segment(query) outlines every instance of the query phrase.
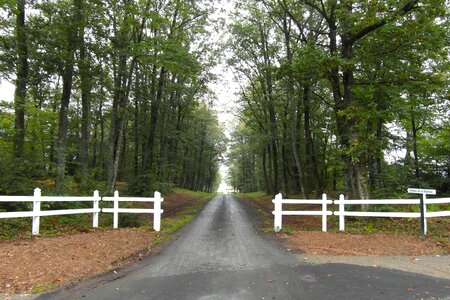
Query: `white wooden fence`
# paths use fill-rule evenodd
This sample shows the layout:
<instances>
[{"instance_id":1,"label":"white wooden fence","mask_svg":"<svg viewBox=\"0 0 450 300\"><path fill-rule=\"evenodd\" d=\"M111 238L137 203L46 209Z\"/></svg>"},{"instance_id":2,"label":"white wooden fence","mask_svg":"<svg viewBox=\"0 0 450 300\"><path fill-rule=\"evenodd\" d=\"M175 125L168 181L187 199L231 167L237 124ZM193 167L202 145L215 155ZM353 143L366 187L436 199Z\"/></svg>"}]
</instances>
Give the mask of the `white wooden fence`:
<instances>
[{"instance_id":1,"label":"white wooden fence","mask_svg":"<svg viewBox=\"0 0 450 300\"><path fill-rule=\"evenodd\" d=\"M34 196L0 196L0 202L33 202L33 211L7 212L0 212L0 218L9 218L32 217L32 235L39 235L40 217L46 216L78 214L93 213L93 227L98 227L98 218L100 210L99 206L99 202L101 199L98 191L94 191L93 197L71 197L49 196L41 196L41 190L37 187L34 191ZM41 210L41 202L74 202L76 201L93 201L93 208L83 209L48 210Z\"/></svg>"},{"instance_id":2,"label":"white wooden fence","mask_svg":"<svg viewBox=\"0 0 450 300\"><path fill-rule=\"evenodd\" d=\"M118 217L119 213L153 213L154 218L153 225L155 231L160 231L161 221L161 214L164 212L161 208L161 203L164 200L159 192L154 192L154 198L128 197L119 197L119 191L114 191L114 197L103 197L102 200L105 201L114 201L114 208L103 208L101 212L108 213L113 213L113 227L118 229ZM154 202L154 209L138 208L119 208L119 202Z\"/></svg>"},{"instance_id":3,"label":"white wooden fence","mask_svg":"<svg viewBox=\"0 0 450 300\"><path fill-rule=\"evenodd\" d=\"M161 203L163 200L159 192L155 192L155 198L137 198L121 197L120 199L117 190L113 197L105 197L101 198L97 190L94 192L92 197L83 197L41 196L41 189L35 188L33 196L0 196L0 202L33 202L33 209L30 211L6 212L0 212L0 219L9 218L32 217L32 235L39 235L40 217L45 216L67 215L93 213L93 228L98 227L99 212L110 213L114 213L113 222L114 228L118 228L118 213L154 213L154 219L153 225L155 231L160 231L161 221L161 215L163 211L161 208ZM53 210L41 210L41 202L77 202L85 202L93 201L93 208ZM154 209L123 208L119 208L119 201L150 202L154 202ZM100 209L99 204L101 200L106 201L114 201L114 208L106 208Z\"/></svg>"},{"instance_id":4,"label":"white wooden fence","mask_svg":"<svg viewBox=\"0 0 450 300\"><path fill-rule=\"evenodd\" d=\"M322 231L326 232L327 216L332 214L339 217L339 231L345 231L345 216L360 217L379 217L402 218L420 218L421 214L418 212L385 212L351 211L345 210L345 205L357 205L361 204L370 205L420 205L420 199L377 199L355 200L346 200L344 195L340 195L339 200L326 200L327 196L324 194L321 200L300 200L282 199L282 195L278 194L272 202L275 204L274 215L274 231L277 232L282 228L282 215L301 215L322 216ZM427 218L450 216L450 211L427 212L427 205L432 204L450 204L450 198L435 198L429 199L425 198L423 202L424 204L424 234L427 234L427 227L426 222ZM322 211L282 211L282 204L289 204L322 204ZM331 212L326 210L327 204L331 204L338 205L338 210Z\"/></svg>"},{"instance_id":5,"label":"white wooden fence","mask_svg":"<svg viewBox=\"0 0 450 300\"><path fill-rule=\"evenodd\" d=\"M355 211L345 211L345 204L356 205L354 204L383 205L420 205L420 199L379 199L357 200L346 200L342 194L339 199L333 202L339 206L339 210L334 212L334 215L339 216L339 231L345 231L345 216L374 217L408 218L420 218L421 214L418 212L377 212ZM443 204L450 203L450 198L441 198L427 199L425 198L423 202L424 206L423 208L424 212L424 234L427 234L427 218L450 216L450 211L427 212L427 204Z\"/></svg>"},{"instance_id":6,"label":"white wooden fence","mask_svg":"<svg viewBox=\"0 0 450 300\"><path fill-rule=\"evenodd\" d=\"M278 194L272 202L274 203L275 209L273 212L274 216L274 231L277 232L282 229L282 216L293 215L298 215L296 216L305 215L318 216L322 216L322 231L327 232L327 216L332 215L332 211L327 211L327 205L332 204L332 200L327 200L327 195L323 194L321 200L294 199L282 199L282 195ZM283 211L282 204L318 204L322 206L322 210L312 211Z\"/></svg>"}]
</instances>

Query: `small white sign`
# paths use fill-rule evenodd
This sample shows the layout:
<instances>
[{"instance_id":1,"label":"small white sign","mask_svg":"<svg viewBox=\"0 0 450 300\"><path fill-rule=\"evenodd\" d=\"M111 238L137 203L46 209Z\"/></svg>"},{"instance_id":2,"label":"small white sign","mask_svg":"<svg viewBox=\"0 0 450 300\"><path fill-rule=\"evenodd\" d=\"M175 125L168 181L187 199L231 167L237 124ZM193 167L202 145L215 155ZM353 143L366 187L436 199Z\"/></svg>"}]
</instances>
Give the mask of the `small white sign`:
<instances>
[{"instance_id":1,"label":"small white sign","mask_svg":"<svg viewBox=\"0 0 450 300\"><path fill-rule=\"evenodd\" d=\"M417 194L423 194L436 195L436 190L432 189L428 189L412 188L408 188L408 193Z\"/></svg>"}]
</instances>

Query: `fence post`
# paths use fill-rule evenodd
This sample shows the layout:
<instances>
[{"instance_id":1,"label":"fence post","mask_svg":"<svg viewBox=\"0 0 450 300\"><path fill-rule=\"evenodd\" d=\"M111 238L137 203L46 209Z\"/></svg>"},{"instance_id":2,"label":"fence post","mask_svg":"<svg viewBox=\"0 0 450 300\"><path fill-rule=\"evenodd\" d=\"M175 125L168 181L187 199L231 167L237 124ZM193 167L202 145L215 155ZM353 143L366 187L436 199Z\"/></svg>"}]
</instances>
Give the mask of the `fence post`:
<instances>
[{"instance_id":1,"label":"fence post","mask_svg":"<svg viewBox=\"0 0 450 300\"><path fill-rule=\"evenodd\" d=\"M275 232L279 232L282 228L282 194L280 193L276 195L274 200L272 201L274 204L274 230Z\"/></svg>"},{"instance_id":2,"label":"fence post","mask_svg":"<svg viewBox=\"0 0 450 300\"><path fill-rule=\"evenodd\" d=\"M343 194L341 194L339 198L339 230L341 231L345 231L345 215L344 217L345 210L345 206L344 204L345 198Z\"/></svg>"},{"instance_id":3,"label":"fence post","mask_svg":"<svg viewBox=\"0 0 450 300\"><path fill-rule=\"evenodd\" d=\"M154 214L153 227L155 231L160 231L161 223L161 194L157 191L155 191L154 196Z\"/></svg>"},{"instance_id":4,"label":"fence post","mask_svg":"<svg viewBox=\"0 0 450 300\"><path fill-rule=\"evenodd\" d=\"M119 192L116 190L114 193L114 202L113 219L113 228L118 228L118 216L119 210L118 212L119 206Z\"/></svg>"},{"instance_id":5,"label":"fence post","mask_svg":"<svg viewBox=\"0 0 450 300\"><path fill-rule=\"evenodd\" d=\"M93 205L94 212L93 215L93 228L98 228L98 224L99 214L98 209L99 211L99 202L100 198L99 196L99 192L98 190L94 190L93 198L94 196Z\"/></svg>"},{"instance_id":6,"label":"fence post","mask_svg":"<svg viewBox=\"0 0 450 300\"><path fill-rule=\"evenodd\" d=\"M423 208L423 235L427 236L427 217L426 219L427 212L426 199L427 201L426 194L423 194L423 204L422 202Z\"/></svg>"},{"instance_id":7,"label":"fence post","mask_svg":"<svg viewBox=\"0 0 450 300\"><path fill-rule=\"evenodd\" d=\"M40 214L41 203L40 199L41 195L41 190L37 187L34 191L33 209L32 226L32 235L39 235L40 219L39 213Z\"/></svg>"},{"instance_id":8,"label":"fence post","mask_svg":"<svg viewBox=\"0 0 450 300\"><path fill-rule=\"evenodd\" d=\"M327 232L327 195L324 193L323 192L322 199L322 230L323 232Z\"/></svg>"}]
</instances>

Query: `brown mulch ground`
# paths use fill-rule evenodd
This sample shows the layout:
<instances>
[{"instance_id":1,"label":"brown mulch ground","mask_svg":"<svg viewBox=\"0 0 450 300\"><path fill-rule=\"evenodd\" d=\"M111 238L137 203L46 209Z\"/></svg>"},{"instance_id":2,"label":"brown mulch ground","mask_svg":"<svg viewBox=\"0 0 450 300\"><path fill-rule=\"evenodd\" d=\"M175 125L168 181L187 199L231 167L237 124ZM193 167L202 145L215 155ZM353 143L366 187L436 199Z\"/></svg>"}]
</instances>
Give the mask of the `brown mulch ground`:
<instances>
[{"instance_id":1,"label":"brown mulch ground","mask_svg":"<svg viewBox=\"0 0 450 300\"><path fill-rule=\"evenodd\" d=\"M100 274L119 266L120 262L135 255L137 259L150 252L150 247L152 243L152 231L132 228L121 229L97 231L54 237L35 238L12 241L1 241L0 246L0 292L30 292L35 288L39 286L44 289L64 283L69 283Z\"/></svg>"},{"instance_id":2,"label":"brown mulch ground","mask_svg":"<svg viewBox=\"0 0 450 300\"><path fill-rule=\"evenodd\" d=\"M299 231L290 235L280 234L281 238L287 241L292 248L303 253L314 255L332 255L355 256L406 256L435 255L445 253L445 249L437 245L435 241L407 235L365 234L330 233L314 231Z\"/></svg>"}]
</instances>

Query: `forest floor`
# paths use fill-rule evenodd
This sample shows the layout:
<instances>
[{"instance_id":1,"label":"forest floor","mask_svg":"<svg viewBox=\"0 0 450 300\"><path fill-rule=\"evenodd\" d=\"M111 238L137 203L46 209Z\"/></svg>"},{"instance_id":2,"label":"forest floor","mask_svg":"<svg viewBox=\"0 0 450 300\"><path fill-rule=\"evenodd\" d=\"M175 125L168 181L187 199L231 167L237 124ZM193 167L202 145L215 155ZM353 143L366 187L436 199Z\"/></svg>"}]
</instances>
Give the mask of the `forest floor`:
<instances>
[{"instance_id":1,"label":"forest floor","mask_svg":"<svg viewBox=\"0 0 450 300\"><path fill-rule=\"evenodd\" d=\"M89 229L84 232L64 234L48 237L34 237L0 241L0 292L7 300L11 294L34 294L74 284L80 281L109 271L111 272L154 252L156 245L171 238L173 233L194 218L210 198L204 196L200 198L182 193L175 193L165 197L164 205L163 232L154 232L149 225L140 228L104 229ZM423 239L409 232L401 234L397 232L382 233L378 232L363 232L359 228L350 233L341 233L336 231L336 224L330 221L331 232L326 233L320 232L321 222L319 217L286 217L283 221L284 231L273 236L284 244L288 251L295 251L313 263L316 257L408 256L413 262L426 261L422 256L444 256L450 253L450 223L439 224L438 229L444 233ZM263 231L270 232L272 224L271 203L267 196L240 200L253 207ZM376 225L358 224L365 229L379 226ZM346 225L351 232L356 225L350 222ZM436 231L436 224L431 224L430 228ZM416 223L404 225L416 228ZM335 258L326 262L337 262ZM383 224L385 229L392 225ZM450 268L450 264L442 267ZM359 258L349 259L355 261Z\"/></svg>"}]
</instances>

